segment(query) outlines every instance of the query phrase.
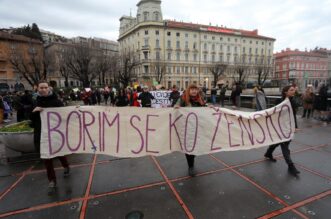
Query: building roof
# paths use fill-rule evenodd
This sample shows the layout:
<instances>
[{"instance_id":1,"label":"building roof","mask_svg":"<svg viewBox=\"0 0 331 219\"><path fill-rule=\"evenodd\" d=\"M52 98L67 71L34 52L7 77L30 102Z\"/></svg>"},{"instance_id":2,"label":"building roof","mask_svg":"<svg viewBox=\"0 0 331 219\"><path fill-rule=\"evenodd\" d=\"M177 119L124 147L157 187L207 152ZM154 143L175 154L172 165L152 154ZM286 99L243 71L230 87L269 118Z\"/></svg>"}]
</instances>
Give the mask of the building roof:
<instances>
[{"instance_id":1,"label":"building roof","mask_svg":"<svg viewBox=\"0 0 331 219\"><path fill-rule=\"evenodd\" d=\"M196 31L199 30L209 32L221 33L225 34L241 36L256 38L270 40L275 41L276 39L260 35L258 35L258 30L256 29L251 31L247 30L235 29L223 27L213 26L209 25L197 24L181 22L180 22L168 20L166 22L166 26L171 27L183 29L187 29Z\"/></svg>"},{"instance_id":2,"label":"building roof","mask_svg":"<svg viewBox=\"0 0 331 219\"><path fill-rule=\"evenodd\" d=\"M26 42L40 44L42 44L42 42L36 39L34 39L21 35L11 34L6 32L0 31L0 40L6 40L13 41Z\"/></svg>"},{"instance_id":3,"label":"building roof","mask_svg":"<svg viewBox=\"0 0 331 219\"><path fill-rule=\"evenodd\" d=\"M161 3L161 0L142 0L138 2L136 6L138 6L138 7L143 3L148 2L152 2Z\"/></svg>"},{"instance_id":4,"label":"building roof","mask_svg":"<svg viewBox=\"0 0 331 219\"><path fill-rule=\"evenodd\" d=\"M305 56L314 57L327 58L327 56L325 54L319 53L315 51L301 51L297 49L293 50L292 50L288 48L285 50L280 51L282 52L275 53L275 57L276 59L291 56Z\"/></svg>"}]
</instances>

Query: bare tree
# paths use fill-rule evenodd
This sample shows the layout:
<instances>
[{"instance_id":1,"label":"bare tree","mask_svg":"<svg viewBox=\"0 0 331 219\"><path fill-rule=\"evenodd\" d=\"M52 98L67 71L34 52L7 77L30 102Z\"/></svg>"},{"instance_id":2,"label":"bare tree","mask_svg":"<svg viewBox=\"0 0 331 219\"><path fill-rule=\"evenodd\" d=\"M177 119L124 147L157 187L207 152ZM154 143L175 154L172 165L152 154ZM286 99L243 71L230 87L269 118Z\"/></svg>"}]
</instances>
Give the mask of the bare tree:
<instances>
[{"instance_id":1,"label":"bare tree","mask_svg":"<svg viewBox=\"0 0 331 219\"><path fill-rule=\"evenodd\" d=\"M130 51L129 52L121 54L120 57L120 69L118 72L118 81L125 87L129 85L132 81L132 79L136 77L136 75L134 71L134 68L137 64L138 66L138 61L134 53Z\"/></svg>"},{"instance_id":2,"label":"bare tree","mask_svg":"<svg viewBox=\"0 0 331 219\"><path fill-rule=\"evenodd\" d=\"M226 64L219 62L220 63L216 63L211 67L209 69L211 72L214 78L214 82L213 86L216 87L218 81L221 77L222 75L223 77L224 73L226 70L228 66Z\"/></svg>"},{"instance_id":3,"label":"bare tree","mask_svg":"<svg viewBox=\"0 0 331 219\"><path fill-rule=\"evenodd\" d=\"M155 70L156 82L157 80L158 84L161 84L162 79L163 79L166 74L166 67L164 62L160 60L160 59L159 57L155 63Z\"/></svg>"},{"instance_id":4,"label":"bare tree","mask_svg":"<svg viewBox=\"0 0 331 219\"><path fill-rule=\"evenodd\" d=\"M23 53L24 51L13 50L13 52L10 58L10 61L15 70L25 79L27 80L27 81L31 86L32 87L37 84L39 80L47 79L47 75L48 67L50 62L49 58L45 56L44 50L43 48L39 54L35 49L36 48L30 47L29 50L28 55L24 56Z\"/></svg>"},{"instance_id":5,"label":"bare tree","mask_svg":"<svg viewBox=\"0 0 331 219\"><path fill-rule=\"evenodd\" d=\"M267 62L263 59L262 58L258 64L257 64L255 68L256 68L257 80L258 85L263 86L265 82L271 74L272 72L272 66L266 63Z\"/></svg>"},{"instance_id":6,"label":"bare tree","mask_svg":"<svg viewBox=\"0 0 331 219\"><path fill-rule=\"evenodd\" d=\"M66 65L72 77L78 80L82 83L84 87L90 87L91 84L93 80L97 77L97 73L95 70L95 56L94 58L92 49L87 46L82 45L78 45L71 48L69 53L69 57L67 57Z\"/></svg>"},{"instance_id":7,"label":"bare tree","mask_svg":"<svg viewBox=\"0 0 331 219\"><path fill-rule=\"evenodd\" d=\"M237 83L242 86L246 83L247 77L248 79L250 67L246 62L245 56L244 56L235 62L235 63L232 70L233 70L233 74L232 76L235 83Z\"/></svg>"},{"instance_id":8,"label":"bare tree","mask_svg":"<svg viewBox=\"0 0 331 219\"><path fill-rule=\"evenodd\" d=\"M105 79L107 75L109 76L111 75L112 63L111 57L110 57L106 55L101 51L100 51L97 57L96 62L96 66L95 64L97 74L99 79L99 85L105 85L106 83Z\"/></svg>"}]
</instances>

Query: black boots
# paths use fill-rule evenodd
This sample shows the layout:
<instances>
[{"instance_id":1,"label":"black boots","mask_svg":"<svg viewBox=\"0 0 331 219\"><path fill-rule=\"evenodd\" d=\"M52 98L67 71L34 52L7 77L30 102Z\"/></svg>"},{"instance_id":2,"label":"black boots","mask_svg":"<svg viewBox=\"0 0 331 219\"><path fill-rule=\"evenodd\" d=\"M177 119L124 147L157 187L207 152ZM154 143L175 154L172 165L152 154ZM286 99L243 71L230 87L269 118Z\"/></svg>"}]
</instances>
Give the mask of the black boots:
<instances>
[{"instance_id":1,"label":"black boots","mask_svg":"<svg viewBox=\"0 0 331 219\"><path fill-rule=\"evenodd\" d=\"M295 164L289 164L288 169L289 173L295 176L301 172L298 170L297 169L294 165Z\"/></svg>"},{"instance_id":2,"label":"black boots","mask_svg":"<svg viewBox=\"0 0 331 219\"><path fill-rule=\"evenodd\" d=\"M190 167L189 166L188 171L189 176L194 177L196 175L196 171L195 171L194 167Z\"/></svg>"},{"instance_id":3,"label":"black boots","mask_svg":"<svg viewBox=\"0 0 331 219\"><path fill-rule=\"evenodd\" d=\"M273 158L272 154L265 153L264 157L268 159L268 160L272 162L276 162L277 160Z\"/></svg>"}]
</instances>

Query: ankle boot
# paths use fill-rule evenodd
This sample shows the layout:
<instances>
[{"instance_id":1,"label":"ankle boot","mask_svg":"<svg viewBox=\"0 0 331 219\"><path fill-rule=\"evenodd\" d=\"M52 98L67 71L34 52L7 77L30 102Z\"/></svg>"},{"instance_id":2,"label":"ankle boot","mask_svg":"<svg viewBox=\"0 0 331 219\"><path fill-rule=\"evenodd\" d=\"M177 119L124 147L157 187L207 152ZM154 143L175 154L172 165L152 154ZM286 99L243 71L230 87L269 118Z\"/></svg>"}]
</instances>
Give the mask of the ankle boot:
<instances>
[{"instance_id":1,"label":"ankle boot","mask_svg":"<svg viewBox=\"0 0 331 219\"><path fill-rule=\"evenodd\" d=\"M293 165L295 164L290 164L288 167L289 172L294 175L296 175L300 173L300 171Z\"/></svg>"},{"instance_id":2,"label":"ankle boot","mask_svg":"<svg viewBox=\"0 0 331 219\"><path fill-rule=\"evenodd\" d=\"M277 160L273 158L273 155L271 154L265 153L264 157L268 159L269 161L273 162L277 162Z\"/></svg>"}]
</instances>

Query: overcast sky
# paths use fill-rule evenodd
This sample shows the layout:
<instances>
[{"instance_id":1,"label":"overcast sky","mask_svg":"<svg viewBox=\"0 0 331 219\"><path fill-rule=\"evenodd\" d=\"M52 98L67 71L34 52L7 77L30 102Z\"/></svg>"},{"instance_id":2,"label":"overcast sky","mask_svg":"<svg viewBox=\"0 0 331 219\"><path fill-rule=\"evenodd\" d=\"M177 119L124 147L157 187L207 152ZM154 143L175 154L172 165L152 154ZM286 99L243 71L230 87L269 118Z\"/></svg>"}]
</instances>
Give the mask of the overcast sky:
<instances>
[{"instance_id":1,"label":"overcast sky","mask_svg":"<svg viewBox=\"0 0 331 219\"><path fill-rule=\"evenodd\" d=\"M276 52L288 47L293 49L297 48L301 50L308 49L312 49L316 47L325 47L331 49L331 0L162 0L162 9L164 19L175 19L179 21L216 25L249 30L258 29L260 35L276 38L275 47ZM0 0L0 28L17 27L33 23L37 23L40 28L68 37L80 36L91 37L100 37L113 40L117 40L119 27L119 18L123 15L130 15L130 8L134 17L138 8L136 6L139 0Z\"/></svg>"}]
</instances>

